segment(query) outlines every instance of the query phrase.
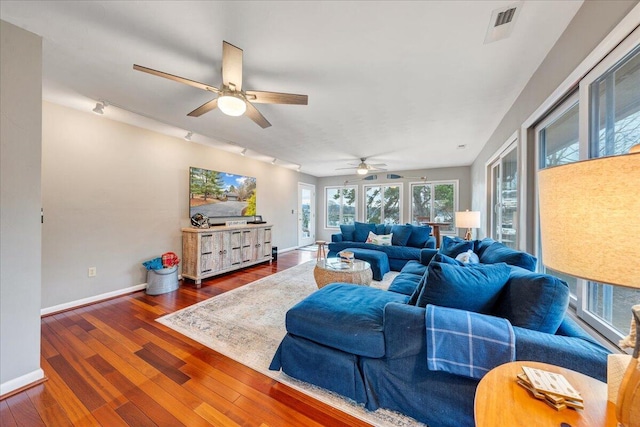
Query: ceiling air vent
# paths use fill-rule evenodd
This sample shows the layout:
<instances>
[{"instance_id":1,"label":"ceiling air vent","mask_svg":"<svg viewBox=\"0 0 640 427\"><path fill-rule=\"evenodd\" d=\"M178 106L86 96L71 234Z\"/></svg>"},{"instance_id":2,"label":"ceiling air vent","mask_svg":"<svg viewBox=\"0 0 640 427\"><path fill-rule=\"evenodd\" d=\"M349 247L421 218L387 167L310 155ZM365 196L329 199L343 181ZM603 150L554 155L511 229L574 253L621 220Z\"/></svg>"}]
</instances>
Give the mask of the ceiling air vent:
<instances>
[{"instance_id":1,"label":"ceiling air vent","mask_svg":"<svg viewBox=\"0 0 640 427\"><path fill-rule=\"evenodd\" d=\"M503 12L499 12L495 22L494 27L498 27L498 26L507 24L511 22L514 16L516 11L516 10L515 6Z\"/></svg>"},{"instance_id":2,"label":"ceiling air vent","mask_svg":"<svg viewBox=\"0 0 640 427\"><path fill-rule=\"evenodd\" d=\"M493 10L492 12L484 42L486 44L506 38L511 34L517 17L522 6L522 1L505 7Z\"/></svg>"}]
</instances>

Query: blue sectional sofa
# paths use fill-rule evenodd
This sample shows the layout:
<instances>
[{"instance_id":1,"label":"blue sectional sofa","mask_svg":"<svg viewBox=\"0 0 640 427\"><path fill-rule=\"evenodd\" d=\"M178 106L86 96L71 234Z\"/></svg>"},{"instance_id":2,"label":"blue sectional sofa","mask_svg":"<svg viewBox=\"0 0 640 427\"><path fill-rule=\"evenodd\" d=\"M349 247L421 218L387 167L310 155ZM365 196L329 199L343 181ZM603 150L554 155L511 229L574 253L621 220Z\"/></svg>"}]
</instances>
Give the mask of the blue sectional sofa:
<instances>
[{"instance_id":1,"label":"blue sectional sofa","mask_svg":"<svg viewBox=\"0 0 640 427\"><path fill-rule=\"evenodd\" d=\"M357 248L381 251L388 256L390 269L394 271L400 271L409 260L420 260L421 251L426 248L435 248L435 239L431 234L431 226L415 226L410 224L402 225L372 224L357 222L353 225L340 225L341 232L332 235L332 241L328 246L329 250L328 257L335 257L340 251L350 248ZM392 245L384 246L366 242L370 232L379 235L387 235L392 234Z\"/></svg>"},{"instance_id":2,"label":"blue sectional sofa","mask_svg":"<svg viewBox=\"0 0 640 427\"><path fill-rule=\"evenodd\" d=\"M516 251L490 239L469 242L445 238L439 251L428 249L419 261L409 261L387 290L337 283L322 288L289 310L286 319L287 333L273 359L270 369L283 371L290 376L333 391L364 405L369 410L385 408L405 414L432 427L474 426L473 408L475 392L479 379L470 375L430 369L426 358L437 349L427 337L427 312L442 305L454 308L455 315L475 313L483 320L508 322L516 360L538 361L566 367L606 382L607 351L566 315L569 293L566 283L555 277L534 272L537 259L528 254ZM480 262L474 265L460 263L453 258L470 249Z\"/></svg>"}]
</instances>

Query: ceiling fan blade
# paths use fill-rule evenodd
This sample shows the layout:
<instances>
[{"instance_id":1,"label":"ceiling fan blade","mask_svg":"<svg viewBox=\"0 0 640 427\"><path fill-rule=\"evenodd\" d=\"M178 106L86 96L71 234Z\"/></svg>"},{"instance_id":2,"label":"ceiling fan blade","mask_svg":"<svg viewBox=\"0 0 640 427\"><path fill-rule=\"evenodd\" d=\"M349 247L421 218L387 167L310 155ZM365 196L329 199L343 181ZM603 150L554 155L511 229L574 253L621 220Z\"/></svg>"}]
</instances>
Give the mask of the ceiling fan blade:
<instances>
[{"instance_id":1,"label":"ceiling fan blade","mask_svg":"<svg viewBox=\"0 0 640 427\"><path fill-rule=\"evenodd\" d=\"M156 70L146 67L134 64L132 69L139 71L147 73L192 86L200 89L205 90L212 92L217 93L219 92L218 88L202 83L167 73Z\"/></svg>"},{"instance_id":2,"label":"ceiling fan blade","mask_svg":"<svg viewBox=\"0 0 640 427\"><path fill-rule=\"evenodd\" d=\"M354 166L350 167L337 168L334 170L341 170L356 169L357 167L358 166Z\"/></svg>"},{"instance_id":3,"label":"ceiling fan blade","mask_svg":"<svg viewBox=\"0 0 640 427\"><path fill-rule=\"evenodd\" d=\"M218 99L217 98L207 102L196 109L189 113L188 112L188 116L197 117L198 117L216 108L217 108Z\"/></svg>"},{"instance_id":4,"label":"ceiling fan blade","mask_svg":"<svg viewBox=\"0 0 640 427\"><path fill-rule=\"evenodd\" d=\"M246 102L247 108L245 114L252 120L256 123L263 128L271 127L271 125L263 115L258 111L256 107L251 104L251 102Z\"/></svg>"},{"instance_id":5,"label":"ceiling fan blade","mask_svg":"<svg viewBox=\"0 0 640 427\"><path fill-rule=\"evenodd\" d=\"M246 91L247 98L252 102L257 103L280 104L308 105L308 95L303 95L282 93L259 91Z\"/></svg>"},{"instance_id":6,"label":"ceiling fan blade","mask_svg":"<svg viewBox=\"0 0 640 427\"><path fill-rule=\"evenodd\" d=\"M371 164L372 163L368 164L373 167L383 167L387 166L387 165L383 163Z\"/></svg>"},{"instance_id":7,"label":"ceiling fan blade","mask_svg":"<svg viewBox=\"0 0 640 427\"><path fill-rule=\"evenodd\" d=\"M223 78L223 84L227 87L231 86L233 90L241 91L242 87L243 50L223 40L222 76Z\"/></svg>"}]
</instances>

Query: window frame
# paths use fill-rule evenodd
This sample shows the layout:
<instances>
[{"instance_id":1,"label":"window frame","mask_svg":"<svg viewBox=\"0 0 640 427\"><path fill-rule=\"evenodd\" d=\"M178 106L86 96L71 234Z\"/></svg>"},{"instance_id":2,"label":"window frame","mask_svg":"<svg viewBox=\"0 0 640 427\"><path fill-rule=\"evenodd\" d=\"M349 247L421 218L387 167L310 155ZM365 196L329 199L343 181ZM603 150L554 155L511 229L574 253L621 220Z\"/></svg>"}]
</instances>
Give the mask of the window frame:
<instances>
[{"instance_id":1,"label":"window frame","mask_svg":"<svg viewBox=\"0 0 640 427\"><path fill-rule=\"evenodd\" d=\"M441 235L456 235L457 231L455 223L455 212L459 210L459 179L452 179L450 180L437 180L415 181L409 183L409 214L410 212L409 220L412 224L415 223L414 218L413 190L415 186L424 186L429 185L431 198L430 199L432 202L430 208L430 218L435 219L434 212L434 206L433 202L435 194L435 185L453 185L453 205L454 217L451 222L452 228L449 230L443 228L439 230Z\"/></svg>"},{"instance_id":2,"label":"window frame","mask_svg":"<svg viewBox=\"0 0 640 427\"><path fill-rule=\"evenodd\" d=\"M324 186L324 213L325 219L324 224L324 228L328 230L335 230L340 228L340 225L343 225L344 210L343 195L343 189L354 189L355 193L354 202L354 206L355 212L354 221L358 221L358 192L359 186L355 185L340 185L336 186ZM329 209L329 198L327 193L329 189L338 190L340 195L340 199L339 224L336 226L330 225L328 224L329 216L328 207Z\"/></svg>"},{"instance_id":3,"label":"window frame","mask_svg":"<svg viewBox=\"0 0 640 427\"><path fill-rule=\"evenodd\" d=\"M367 188L374 188L378 187L381 188L382 202L381 210L380 215L380 224L384 224L385 217L384 212L384 188L389 187L399 187L399 220L398 225L403 223L403 204L404 199L403 195L404 191L403 183L396 183L384 182L386 183L372 184L367 184L363 185L362 199L363 205L363 221L368 223L367 206Z\"/></svg>"},{"instance_id":4,"label":"window frame","mask_svg":"<svg viewBox=\"0 0 640 427\"><path fill-rule=\"evenodd\" d=\"M601 43L598 47L533 114L522 126L522 131L525 136L529 130L533 132L535 155L532 163L538 172L540 166L541 154L537 132L538 124L555 114L563 114L556 111L563 106L563 98L570 99L571 93L575 90L578 98L579 161L586 160L597 156L591 136L592 127L591 116L593 112L591 94L592 83L600 79L606 74L622 66L620 62L629 57L632 52L640 46L640 28L636 28L625 33L619 28L624 26L622 22L614 32L619 39L617 46L613 41L616 37L610 37ZM587 280L577 278L576 296L571 307L575 309L576 316L612 343L617 343L623 335L598 316L588 310L589 284ZM535 253L539 255L541 251L539 221L539 207L537 197L534 204L535 216L532 221L535 229L534 238ZM536 173L534 180L534 191L537 192L538 184ZM539 260L538 269L543 270L543 259ZM586 64L589 60L593 62L589 68ZM635 8L640 10L640 5Z\"/></svg>"}]
</instances>

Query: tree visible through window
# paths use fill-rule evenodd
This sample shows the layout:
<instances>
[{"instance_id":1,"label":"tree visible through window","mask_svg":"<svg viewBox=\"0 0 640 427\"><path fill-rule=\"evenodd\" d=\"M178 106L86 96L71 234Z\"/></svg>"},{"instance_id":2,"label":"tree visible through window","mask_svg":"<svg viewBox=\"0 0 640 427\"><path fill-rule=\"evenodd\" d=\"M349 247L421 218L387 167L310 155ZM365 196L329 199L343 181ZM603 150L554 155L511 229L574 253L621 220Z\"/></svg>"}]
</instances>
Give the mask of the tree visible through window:
<instances>
[{"instance_id":1,"label":"tree visible through window","mask_svg":"<svg viewBox=\"0 0 640 427\"><path fill-rule=\"evenodd\" d=\"M397 224L401 223L401 185L381 185L379 186L365 186L365 222L372 223Z\"/></svg>"},{"instance_id":2,"label":"tree visible through window","mask_svg":"<svg viewBox=\"0 0 640 427\"><path fill-rule=\"evenodd\" d=\"M454 232L454 215L457 198L457 187L455 182L427 182L423 183L415 183L411 185L412 203L411 202L412 214L412 220L414 224L433 222L449 223L449 225L440 227L441 232Z\"/></svg>"},{"instance_id":3,"label":"tree visible through window","mask_svg":"<svg viewBox=\"0 0 640 427\"><path fill-rule=\"evenodd\" d=\"M327 228L335 228L342 224L352 224L355 222L357 203L357 192L355 186L346 186L344 187L326 187L326 224Z\"/></svg>"}]
</instances>

